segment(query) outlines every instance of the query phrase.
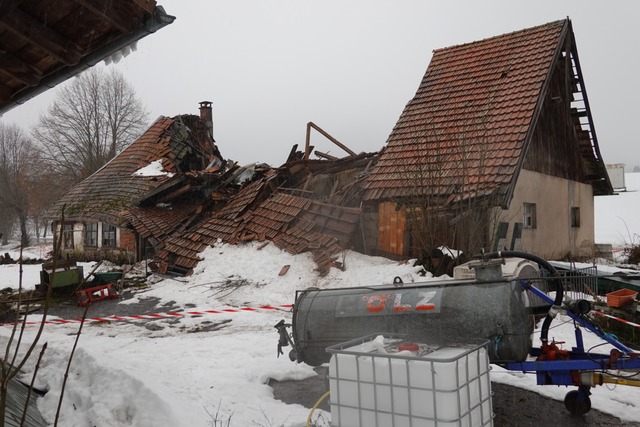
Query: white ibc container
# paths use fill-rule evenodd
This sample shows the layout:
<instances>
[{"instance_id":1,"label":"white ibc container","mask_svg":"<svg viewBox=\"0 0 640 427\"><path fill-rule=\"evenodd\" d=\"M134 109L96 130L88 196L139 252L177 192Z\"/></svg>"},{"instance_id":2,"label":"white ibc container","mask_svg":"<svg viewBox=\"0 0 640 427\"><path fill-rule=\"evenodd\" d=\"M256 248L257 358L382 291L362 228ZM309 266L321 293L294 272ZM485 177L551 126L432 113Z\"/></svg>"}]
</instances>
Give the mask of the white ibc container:
<instances>
[{"instance_id":1,"label":"white ibc container","mask_svg":"<svg viewBox=\"0 0 640 427\"><path fill-rule=\"evenodd\" d=\"M331 355L329 368L332 426L337 427L460 427L493 426L493 419L489 373L490 367L486 340L472 341L467 340L435 345L411 343L410 349L414 351L398 350L403 337L386 334L369 336L327 348Z\"/></svg>"}]
</instances>

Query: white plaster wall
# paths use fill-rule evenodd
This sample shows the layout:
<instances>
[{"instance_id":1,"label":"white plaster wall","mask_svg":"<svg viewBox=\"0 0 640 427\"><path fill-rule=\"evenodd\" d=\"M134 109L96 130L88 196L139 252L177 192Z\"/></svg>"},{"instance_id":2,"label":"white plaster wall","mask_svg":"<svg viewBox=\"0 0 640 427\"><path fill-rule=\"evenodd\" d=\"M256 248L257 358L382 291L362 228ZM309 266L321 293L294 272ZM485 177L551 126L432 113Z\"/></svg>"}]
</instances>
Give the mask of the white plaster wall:
<instances>
[{"instance_id":1,"label":"white plaster wall","mask_svg":"<svg viewBox=\"0 0 640 427\"><path fill-rule=\"evenodd\" d=\"M509 209L500 214L501 221L509 222L509 231L507 237L508 249L511 242L515 223L523 221L523 203L535 203L537 224L536 229L524 228L522 232L521 250L549 259L560 259L569 253L576 257L592 256L594 245L594 206L593 191L590 185L551 176L523 169L520 174ZM580 207L580 227L571 227L571 207Z\"/></svg>"},{"instance_id":2,"label":"white plaster wall","mask_svg":"<svg viewBox=\"0 0 640 427\"><path fill-rule=\"evenodd\" d=\"M84 244L84 225L80 222L76 222L73 227L74 231L73 233L74 247L77 250L83 250Z\"/></svg>"}]
</instances>

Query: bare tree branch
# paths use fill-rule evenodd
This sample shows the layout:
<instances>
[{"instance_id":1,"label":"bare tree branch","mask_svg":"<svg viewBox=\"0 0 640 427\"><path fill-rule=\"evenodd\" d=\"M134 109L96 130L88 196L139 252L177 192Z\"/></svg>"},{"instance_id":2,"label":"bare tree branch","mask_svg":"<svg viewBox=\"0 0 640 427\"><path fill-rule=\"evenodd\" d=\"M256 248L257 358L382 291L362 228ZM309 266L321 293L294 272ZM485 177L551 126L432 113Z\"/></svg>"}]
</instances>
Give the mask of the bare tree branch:
<instances>
[{"instance_id":1,"label":"bare tree branch","mask_svg":"<svg viewBox=\"0 0 640 427\"><path fill-rule=\"evenodd\" d=\"M19 220L22 246L28 246L27 222L30 209L30 200L28 196L33 186L33 176L37 176L38 171L41 167L40 160L40 154L32 142L28 139L20 128L14 125L5 125L0 122L0 203L4 208L12 211Z\"/></svg>"},{"instance_id":2,"label":"bare tree branch","mask_svg":"<svg viewBox=\"0 0 640 427\"><path fill-rule=\"evenodd\" d=\"M105 71L93 68L83 73L69 85L62 88L46 115L41 116L38 124L33 131L33 136L41 145L51 163L51 167L61 176L67 178L69 184L78 183L95 172L137 138L144 130L147 124L147 113L141 102L137 97L133 88L117 70Z\"/></svg>"}]
</instances>

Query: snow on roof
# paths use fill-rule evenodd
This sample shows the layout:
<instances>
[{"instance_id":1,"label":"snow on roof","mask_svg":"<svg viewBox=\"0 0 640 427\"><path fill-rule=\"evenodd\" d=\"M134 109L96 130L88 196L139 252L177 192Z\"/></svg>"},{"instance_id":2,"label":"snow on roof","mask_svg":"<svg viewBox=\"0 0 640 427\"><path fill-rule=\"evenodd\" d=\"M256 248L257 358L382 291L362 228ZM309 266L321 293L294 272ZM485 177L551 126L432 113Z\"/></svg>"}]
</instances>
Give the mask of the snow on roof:
<instances>
[{"instance_id":1,"label":"snow on roof","mask_svg":"<svg viewBox=\"0 0 640 427\"><path fill-rule=\"evenodd\" d=\"M144 176L148 177L151 176L166 176L171 177L176 174L164 170L161 159L158 159L143 167L135 171L132 175L137 176Z\"/></svg>"}]
</instances>

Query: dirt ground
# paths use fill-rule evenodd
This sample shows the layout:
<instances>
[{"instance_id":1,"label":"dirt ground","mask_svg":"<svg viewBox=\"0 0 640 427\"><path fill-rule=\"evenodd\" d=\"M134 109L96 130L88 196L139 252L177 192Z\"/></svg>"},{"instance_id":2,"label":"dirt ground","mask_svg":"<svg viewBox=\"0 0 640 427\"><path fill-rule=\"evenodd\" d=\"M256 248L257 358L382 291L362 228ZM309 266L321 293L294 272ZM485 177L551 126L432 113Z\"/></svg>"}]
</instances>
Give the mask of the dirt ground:
<instances>
[{"instance_id":1,"label":"dirt ground","mask_svg":"<svg viewBox=\"0 0 640 427\"><path fill-rule=\"evenodd\" d=\"M102 300L89 305L86 316L89 317L127 316L133 313L146 314L164 312L170 311L176 308L171 301L159 307L158 306L159 299L146 296L133 304L119 304L119 302L132 298L139 290L129 288L122 291L118 298ZM70 295L65 295L60 297L60 302L51 305L49 311L49 315L67 319L81 318L86 308L77 305L77 299ZM41 314L43 310L37 310L35 314Z\"/></svg>"},{"instance_id":2,"label":"dirt ground","mask_svg":"<svg viewBox=\"0 0 640 427\"><path fill-rule=\"evenodd\" d=\"M550 399L533 392L498 383L492 383L494 420L494 427L521 427L558 426L567 427L590 426L640 426L640 423L624 422L618 418L593 409L583 416L573 416L566 409L563 402ZM290 404L296 403L311 408L328 389L327 370L324 366L316 369L319 375L302 381L271 381L270 384L274 391L275 398ZM319 408L330 411L330 406L326 400Z\"/></svg>"}]
</instances>

